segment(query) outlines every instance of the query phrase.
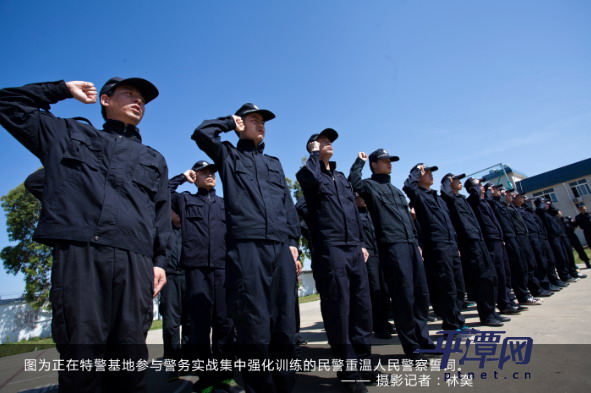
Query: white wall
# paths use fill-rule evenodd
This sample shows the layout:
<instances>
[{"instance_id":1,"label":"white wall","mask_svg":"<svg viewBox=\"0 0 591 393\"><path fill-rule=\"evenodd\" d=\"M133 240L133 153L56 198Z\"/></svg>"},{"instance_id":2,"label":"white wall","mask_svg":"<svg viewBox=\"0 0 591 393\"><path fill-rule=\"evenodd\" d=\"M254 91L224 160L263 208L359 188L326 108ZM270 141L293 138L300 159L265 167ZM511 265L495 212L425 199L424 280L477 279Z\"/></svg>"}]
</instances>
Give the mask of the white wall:
<instances>
[{"instance_id":1,"label":"white wall","mask_svg":"<svg viewBox=\"0 0 591 393\"><path fill-rule=\"evenodd\" d=\"M5 300L0 302L0 343L14 342L37 337L47 338L51 336L51 320L52 316L51 311L45 310L40 310L36 311L22 299L14 299L12 300Z\"/></svg>"}]
</instances>

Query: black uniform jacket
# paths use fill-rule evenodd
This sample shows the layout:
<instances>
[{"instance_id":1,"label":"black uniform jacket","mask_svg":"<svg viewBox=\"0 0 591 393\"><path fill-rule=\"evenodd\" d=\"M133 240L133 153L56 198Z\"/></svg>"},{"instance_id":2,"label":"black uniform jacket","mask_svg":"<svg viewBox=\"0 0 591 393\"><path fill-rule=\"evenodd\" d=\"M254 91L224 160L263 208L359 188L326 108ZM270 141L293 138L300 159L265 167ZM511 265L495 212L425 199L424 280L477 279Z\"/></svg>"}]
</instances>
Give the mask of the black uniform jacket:
<instances>
[{"instance_id":1,"label":"black uniform jacket","mask_svg":"<svg viewBox=\"0 0 591 393\"><path fill-rule=\"evenodd\" d=\"M286 243L297 248L300 235L299 222L281 164L277 158L263 154L264 142L256 146L251 140L239 140L235 148L229 141L221 142L220 133L234 130L236 126L232 116L202 122L191 137L197 144L216 164L223 184L226 209L227 229L227 240L263 239Z\"/></svg>"},{"instance_id":2,"label":"black uniform jacket","mask_svg":"<svg viewBox=\"0 0 591 393\"><path fill-rule=\"evenodd\" d=\"M591 232L591 214L589 213L579 213L575 218L575 220L576 226L580 227L583 231L587 232Z\"/></svg>"},{"instance_id":3,"label":"black uniform jacket","mask_svg":"<svg viewBox=\"0 0 591 393\"><path fill-rule=\"evenodd\" d=\"M50 105L72 96L63 80L57 82L33 84L18 88L0 89L0 124L30 151L40 159L46 171L41 215L34 236L35 240L52 245L54 240L64 240L96 243L133 251L153 259L155 266L162 267L166 266L169 238L172 231L170 217L170 197L167 185L167 167L164 157L155 150L142 144L139 130L133 126L110 120L105 123L102 131L72 119L59 118L48 112Z\"/></svg>"},{"instance_id":4,"label":"black uniform jacket","mask_svg":"<svg viewBox=\"0 0 591 393\"><path fill-rule=\"evenodd\" d=\"M360 194L364 199L373 221L375 228L376 236L378 243L407 243L411 242L418 243L417 234L410 213L407 199L401 191L391 184L391 180L389 175L381 174L373 174L371 178L362 180L362 171L365 161L357 158L350 170L349 180L354 190Z\"/></svg>"},{"instance_id":5,"label":"black uniform jacket","mask_svg":"<svg viewBox=\"0 0 591 393\"><path fill-rule=\"evenodd\" d=\"M508 204L499 197L492 196L492 194L489 189L487 192L487 201L493 210L499 223L500 224L505 238L514 237L516 236L516 232L512 217L510 213L508 208Z\"/></svg>"},{"instance_id":6,"label":"black uniform jacket","mask_svg":"<svg viewBox=\"0 0 591 393\"><path fill-rule=\"evenodd\" d=\"M319 159L319 151L311 153L305 165L297 172L296 176L302 188L309 213L309 226L312 236L314 248L319 249L322 245L333 246L365 246L362 242L363 231L351 186L343 174L335 169L337 164L330 162L330 171L325 166Z\"/></svg>"},{"instance_id":7,"label":"black uniform jacket","mask_svg":"<svg viewBox=\"0 0 591 393\"><path fill-rule=\"evenodd\" d=\"M455 194L451 189L451 180L447 177L442 181L441 192L441 196L446 203L449 209L454 227L460 240L483 240L481 229L477 219L465 196L460 194Z\"/></svg>"},{"instance_id":8,"label":"black uniform jacket","mask_svg":"<svg viewBox=\"0 0 591 393\"><path fill-rule=\"evenodd\" d=\"M548 211L543 208L536 208L535 212L542 222L547 232L548 238L560 237L561 235L565 235L564 228L561 223L554 219L554 218Z\"/></svg>"},{"instance_id":9,"label":"black uniform jacket","mask_svg":"<svg viewBox=\"0 0 591 393\"><path fill-rule=\"evenodd\" d=\"M524 218L520 212L520 208L513 205L508 205L508 210L512 218L516 234L522 236L528 236L529 232L527 224L524 219Z\"/></svg>"},{"instance_id":10,"label":"black uniform jacket","mask_svg":"<svg viewBox=\"0 0 591 393\"><path fill-rule=\"evenodd\" d=\"M173 211L178 214L181 220L182 238L181 266L186 269L198 267L206 267L225 268L226 246L225 248L226 225L224 202L223 198L217 196L215 190L198 189L196 195L188 192L177 193L176 189L187 180L184 175L180 174L169 180L169 186L171 194L171 203Z\"/></svg>"},{"instance_id":11,"label":"black uniform jacket","mask_svg":"<svg viewBox=\"0 0 591 393\"><path fill-rule=\"evenodd\" d=\"M486 200L481 198L478 188L478 186L469 190L469 195L467 199L477 217L485 240L503 240L503 232L500 224L496 217L494 212Z\"/></svg>"},{"instance_id":12,"label":"black uniform jacket","mask_svg":"<svg viewBox=\"0 0 591 393\"><path fill-rule=\"evenodd\" d=\"M457 236L450 217L450 213L446 204L437 193L435 190L428 190L419 186L418 182L421 176L420 170L414 167L404 184L403 190L409 197L415 209L417 219L420 225L422 238L420 243L425 247L439 243L457 243Z\"/></svg>"}]
</instances>

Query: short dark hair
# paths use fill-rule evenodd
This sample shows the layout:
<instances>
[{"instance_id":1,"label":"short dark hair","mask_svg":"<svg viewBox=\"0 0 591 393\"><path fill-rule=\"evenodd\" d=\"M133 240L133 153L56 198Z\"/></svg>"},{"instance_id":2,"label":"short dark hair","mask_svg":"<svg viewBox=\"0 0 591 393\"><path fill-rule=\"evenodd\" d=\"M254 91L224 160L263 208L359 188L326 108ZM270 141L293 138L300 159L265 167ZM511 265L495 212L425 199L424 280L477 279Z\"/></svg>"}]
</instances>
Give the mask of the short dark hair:
<instances>
[{"instance_id":1,"label":"short dark hair","mask_svg":"<svg viewBox=\"0 0 591 393\"><path fill-rule=\"evenodd\" d=\"M106 115L106 109L101 103L101 114L104 120L107 120ZM113 95L116 89L115 87L115 89L111 89L102 94L104 94L110 97ZM100 101L100 96L99 99Z\"/></svg>"}]
</instances>

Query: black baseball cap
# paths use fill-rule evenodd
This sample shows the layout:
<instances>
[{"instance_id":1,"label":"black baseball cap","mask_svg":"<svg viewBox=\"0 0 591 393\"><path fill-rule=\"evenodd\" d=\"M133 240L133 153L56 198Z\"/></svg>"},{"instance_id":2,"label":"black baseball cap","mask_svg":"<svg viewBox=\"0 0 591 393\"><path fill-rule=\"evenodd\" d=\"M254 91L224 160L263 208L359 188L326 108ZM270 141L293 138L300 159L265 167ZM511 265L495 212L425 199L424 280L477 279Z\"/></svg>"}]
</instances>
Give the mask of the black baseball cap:
<instances>
[{"instance_id":1,"label":"black baseball cap","mask_svg":"<svg viewBox=\"0 0 591 393\"><path fill-rule=\"evenodd\" d=\"M376 162L381 159L388 159L392 162L399 161L399 157L390 155L389 154L385 149L380 149L376 150L369 155L369 161L372 162Z\"/></svg>"},{"instance_id":2,"label":"black baseball cap","mask_svg":"<svg viewBox=\"0 0 591 393\"><path fill-rule=\"evenodd\" d=\"M471 189L473 186L473 182L476 181L481 181L478 179L476 179L472 177L468 177L464 183L464 188L469 189Z\"/></svg>"},{"instance_id":3,"label":"black baseball cap","mask_svg":"<svg viewBox=\"0 0 591 393\"><path fill-rule=\"evenodd\" d=\"M324 130L319 133L312 134L308 140L306 144L306 150L309 151L309 144L314 141L315 141L321 136L323 136L330 140L331 143L335 141L338 137L338 134L334 129L330 128L325 128Z\"/></svg>"},{"instance_id":4,"label":"black baseball cap","mask_svg":"<svg viewBox=\"0 0 591 393\"><path fill-rule=\"evenodd\" d=\"M156 98L159 94L158 89L150 82L144 79L140 78L128 78L124 79L119 77L112 77L104 84L100 91L99 97L104 94L109 95L115 89L120 86L130 86L134 87L138 89L142 95L144 99L146 104Z\"/></svg>"},{"instance_id":5,"label":"black baseball cap","mask_svg":"<svg viewBox=\"0 0 591 393\"><path fill-rule=\"evenodd\" d=\"M460 180L464 178L465 177L465 173L459 174L460 175L455 175L451 173L447 173L442 179L441 182L443 185L444 180L447 178L451 177L453 181L454 180Z\"/></svg>"},{"instance_id":6,"label":"black baseball cap","mask_svg":"<svg viewBox=\"0 0 591 393\"><path fill-rule=\"evenodd\" d=\"M504 190L505 190L505 188L503 184L495 184L490 187L495 188L499 190L499 191Z\"/></svg>"},{"instance_id":7,"label":"black baseball cap","mask_svg":"<svg viewBox=\"0 0 591 393\"><path fill-rule=\"evenodd\" d=\"M438 170L438 167L436 166L427 166L426 164L422 163L417 163L412 169L411 167L411 172L416 169L417 169L418 166L423 165L424 165L424 170L427 171L434 172Z\"/></svg>"},{"instance_id":8,"label":"black baseball cap","mask_svg":"<svg viewBox=\"0 0 591 393\"><path fill-rule=\"evenodd\" d=\"M200 171L209 168L212 172L216 172L217 170L217 166L216 168L215 164L211 164L204 160L200 160L195 163L192 168L193 171Z\"/></svg>"},{"instance_id":9,"label":"black baseball cap","mask_svg":"<svg viewBox=\"0 0 591 393\"><path fill-rule=\"evenodd\" d=\"M586 206L584 202L577 202L579 203L575 203L577 204L575 205L577 208Z\"/></svg>"},{"instance_id":10,"label":"black baseball cap","mask_svg":"<svg viewBox=\"0 0 591 393\"><path fill-rule=\"evenodd\" d=\"M259 108L255 105L251 103L246 103L240 107L235 113L235 115L244 118L247 114L257 113L261 114L265 122L274 119L276 116L271 111Z\"/></svg>"}]
</instances>

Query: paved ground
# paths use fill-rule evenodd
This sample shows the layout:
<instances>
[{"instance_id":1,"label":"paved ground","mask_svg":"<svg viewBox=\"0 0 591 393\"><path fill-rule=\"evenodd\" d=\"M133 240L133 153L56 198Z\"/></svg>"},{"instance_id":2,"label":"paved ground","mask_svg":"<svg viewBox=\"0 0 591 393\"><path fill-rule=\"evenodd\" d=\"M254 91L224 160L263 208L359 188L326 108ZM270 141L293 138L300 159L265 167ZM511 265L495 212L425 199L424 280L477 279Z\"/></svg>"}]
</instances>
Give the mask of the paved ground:
<instances>
[{"instance_id":1,"label":"paved ground","mask_svg":"<svg viewBox=\"0 0 591 393\"><path fill-rule=\"evenodd\" d=\"M382 366L382 382L391 386L369 386L369 392L380 392L409 388L414 385L413 389L435 391L450 391L454 389L471 389L469 385L459 386L461 379L452 379L460 373L473 372L475 377L468 382L479 392L565 392L591 392L591 274L590 277L572 284L564 290L545 300L541 306L531 306L528 311L515 316L501 328L488 328L479 330L505 332L500 335L501 339L509 337L531 337L535 345L528 364L516 365L514 361L507 362L501 371L497 362L487 361L480 370L476 361L467 361L463 366L458 365L460 356L452 356L456 361L454 371L448 370L448 374L438 370L405 370L400 366L397 371L392 359L402 362L402 350L396 337L388 340L374 339L373 351ZM59 358L54 348L0 359L0 393L24 392L28 393L57 392L57 373L52 371L23 372L25 359L50 360ZM301 333L310 343L303 348L303 359L330 359L330 352L327 346L318 302L301 304ZM334 372L315 372L298 373L296 388L294 393L339 391ZM189 393L195 377L184 377L179 381L168 382L165 374L150 370L148 376L150 393L170 392L179 393ZM161 330L149 331L148 340L151 358L156 359L162 355ZM464 313L467 318L468 325L478 328L478 317L474 307ZM430 329L433 334L441 328L439 322L430 323ZM462 342L458 348L466 350L466 342ZM455 387L448 382L458 382ZM392 387L392 382L402 384ZM421 387L419 381L428 386ZM589 272L583 268L582 273Z\"/></svg>"}]
</instances>

